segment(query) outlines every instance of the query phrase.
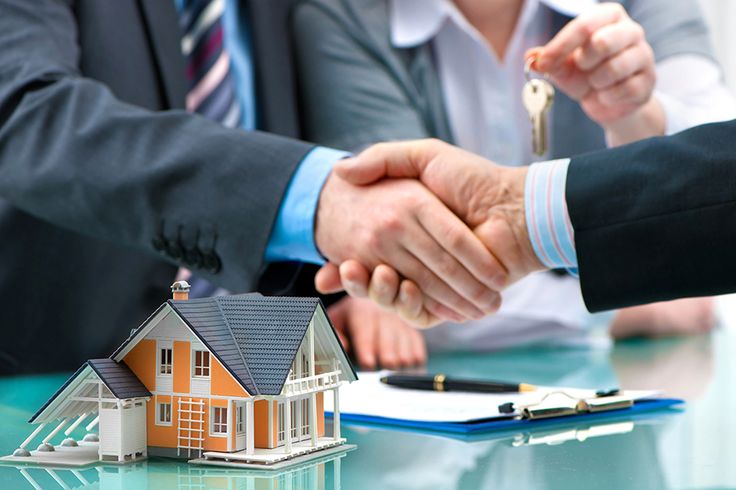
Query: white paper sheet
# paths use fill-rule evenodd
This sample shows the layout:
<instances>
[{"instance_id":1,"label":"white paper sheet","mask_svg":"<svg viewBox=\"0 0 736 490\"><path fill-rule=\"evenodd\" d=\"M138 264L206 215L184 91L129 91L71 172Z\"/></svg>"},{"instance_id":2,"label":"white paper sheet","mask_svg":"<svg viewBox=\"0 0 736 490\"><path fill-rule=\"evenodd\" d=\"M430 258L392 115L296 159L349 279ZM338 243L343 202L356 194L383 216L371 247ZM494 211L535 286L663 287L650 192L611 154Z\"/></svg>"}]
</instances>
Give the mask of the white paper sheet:
<instances>
[{"instance_id":1,"label":"white paper sheet","mask_svg":"<svg viewBox=\"0 0 736 490\"><path fill-rule=\"evenodd\" d=\"M483 394L456 392L441 392L403 389L386 385L380 382L381 377L391 373L387 371L379 372L360 372L358 381L343 385L340 391L340 412L344 414L356 414L377 417L428 422L463 422L502 417L498 410L500 404L511 402L520 405L538 403L547 393L563 391L572 396L580 398L595 396L595 390L588 390L554 387L541 387L537 392L522 394ZM656 391L627 391L625 394L635 399L649 398L657 395ZM331 396L325 396L324 401L325 411L333 412L333 400Z\"/></svg>"}]
</instances>

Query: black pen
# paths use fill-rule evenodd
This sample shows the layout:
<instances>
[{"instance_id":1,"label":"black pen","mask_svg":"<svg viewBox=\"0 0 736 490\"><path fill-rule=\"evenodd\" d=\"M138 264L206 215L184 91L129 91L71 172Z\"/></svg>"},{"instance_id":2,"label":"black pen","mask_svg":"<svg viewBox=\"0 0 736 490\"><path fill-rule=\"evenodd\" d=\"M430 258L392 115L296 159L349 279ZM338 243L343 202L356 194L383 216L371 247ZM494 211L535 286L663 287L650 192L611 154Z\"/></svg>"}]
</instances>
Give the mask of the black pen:
<instances>
[{"instance_id":1,"label":"black pen","mask_svg":"<svg viewBox=\"0 0 736 490\"><path fill-rule=\"evenodd\" d=\"M529 392L534 391L538 388L533 385L525 383L512 383L493 381L468 380L447 378L444 374L428 375L402 375L398 374L386 376L381 378L381 382L385 384L401 388L437 391L454 391L484 393L500 393Z\"/></svg>"}]
</instances>

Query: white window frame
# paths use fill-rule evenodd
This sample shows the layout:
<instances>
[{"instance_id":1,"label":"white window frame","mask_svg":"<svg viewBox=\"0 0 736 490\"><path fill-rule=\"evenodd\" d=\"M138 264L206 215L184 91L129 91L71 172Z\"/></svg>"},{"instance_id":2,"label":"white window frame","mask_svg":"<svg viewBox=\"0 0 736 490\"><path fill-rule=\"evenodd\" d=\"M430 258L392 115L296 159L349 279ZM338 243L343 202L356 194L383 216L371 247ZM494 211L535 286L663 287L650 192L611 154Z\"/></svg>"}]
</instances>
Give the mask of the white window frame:
<instances>
[{"instance_id":1,"label":"white window frame","mask_svg":"<svg viewBox=\"0 0 736 490\"><path fill-rule=\"evenodd\" d=\"M305 397L300 400L299 402L301 406L300 409L300 415L301 419L299 436L300 434L300 439L309 438L311 429L310 426L310 420L309 413L311 404L309 398Z\"/></svg>"},{"instance_id":2,"label":"white window frame","mask_svg":"<svg viewBox=\"0 0 736 490\"><path fill-rule=\"evenodd\" d=\"M210 406L210 428L210 436L215 437L227 437L227 432L228 420L229 412L227 407ZM225 416L224 423L222 420L216 423L215 420L215 413L223 413L220 411L225 411ZM217 425L221 426L223 429L223 432L215 431L215 426Z\"/></svg>"},{"instance_id":3,"label":"white window frame","mask_svg":"<svg viewBox=\"0 0 736 490\"><path fill-rule=\"evenodd\" d=\"M236 434L240 435L244 434L246 430L245 427L245 405L239 404L236 407Z\"/></svg>"},{"instance_id":4,"label":"white window frame","mask_svg":"<svg viewBox=\"0 0 736 490\"><path fill-rule=\"evenodd\" d=\"M291 440L296 441L300 440L299 433L300 420L299 413L299 401L296 399L292 399L288 401L291 403L291 409L290 413L291 417L291 422L290 426L291 434Z\"/></svg>"},{"instance_id":5,"label":"white window frame","mask_svg":"<svg viewBox=\"0 0 736 490\"><path fill-rule=\"evenodd\" d=\"M281 402L277 402L277 446L285 442L285 422L284 418L285 414L285 403L280 401Z\"/></svg>"},{"instance_id":6,"label":"white window frame","mask_svg":"<svg viewBox=\"0 0 736 490\"><path fill-rule=\"evenodd\" d=\"M159 340L157 343L157 376L173 376L173 342L169 341L163 341ZM168 365L169 367L169 373L162 372L162 368L164 365L164 360L162 354L162 350L166 350L170 351L170 357Z\"/></svg>"},{"instance_id":7,"label":"white window frame","mask_svg":"<svg viewBox=\"0 0 736 490\"><path fill-rule=\"evenodd\" d=\"M211 375L212 360L212 356L208 350L199 348L201 349L192 349L192 353L191 357L192 365L191 377L199 379L210 379ZM197 367L196 354L200 352L207 355L208 361L207 368L206 366L207 373L206 375L196 374ZM204 365L199 367L203 370L205 369Z\"/></svg>"},{"instance_id":8,"label":"white window frame","mask_svg":"<svg viewBox=\"0 0 736 490\"><path fill-rule=\"evenodd\" d=\"M156 425L161 426L172 426L172 404L169 400L169 402L156 402L156 416L155 421ZM162 413L162 409L164 406L168 406L168 421L162 419L161 417Z\"/></svg>"}]
</instances>

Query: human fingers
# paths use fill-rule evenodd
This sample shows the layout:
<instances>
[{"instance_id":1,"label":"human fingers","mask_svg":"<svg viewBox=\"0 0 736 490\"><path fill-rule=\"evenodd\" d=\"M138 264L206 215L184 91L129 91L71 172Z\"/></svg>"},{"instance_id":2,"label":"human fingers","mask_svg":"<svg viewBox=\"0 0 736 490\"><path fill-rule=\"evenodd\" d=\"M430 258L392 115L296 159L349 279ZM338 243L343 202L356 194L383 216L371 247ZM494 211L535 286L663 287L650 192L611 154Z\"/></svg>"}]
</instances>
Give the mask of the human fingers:
<instances>
[{"instance_id":1,"label":"human fingers","mask_svg":"<svg viewBox=\"0 0 736 490\"><path fill-rule=\"evenodd\" d=\"M351 296L358 298L364 298L368 296L368 286L370 278L369 272L358 261L352 260L347 260L340 265L339 270L341 281L346 292Z\"/></svg>"},{"instance_id":2,"label":"human fingers","mask_svg":"<svg viewBox=\"0 0 736 490\"><path fill-rule=\"evenodd\" d=\"M379 321L377 327L378 338L377 347L377 352L378 362L383 368L394 369L400 367L398 351L399 347L399 342L398 333L393 326Z\"/></svg>"},{"instance_id":3,"label":"human fingers","mask_svg":"<svg viewBox=\"0 0 736 490\"><path fill-rule=\"evenodd\" d=\"M425 166L434 155L441 150L442 146L447 144L437 140L429 139L427 140L418 140L375 144L354 157L337 162L334 168L336 174L349 182L358 185L370 184L384 177L400 178L420 178Z\"/></svg>"},{"instance_id":4,"label":"human fingers","mask_svg":"<svg viewBox=\"0 0 736 490\"><path fill-rule=\"evenodd\" d=\"M347 326L349 307L349 302L351 298L347 297L327 307L327 314L342 345L346 352L350 352L350 345L349 338L347 334Z\"/></svg>"},{"instance_id":5,"label":"human fingers","mask_svg":"<svg viewBox=\"0 0 736 490\"><path fill-rule=\"evenodd\" d=\"M596 68L590 73L589 79L591 86L597 90L601 90L614 85L622 81L636 73L646 70L653 71L654 61L654 55L648 44L641 43L628 48L609 59Z\"/></svg>"},{"instance_id":6,"label":"human fingers","mask_svg":"<svg viewBox=\"0 0 736 490\"><path fill-rule=\"evenodd\" d=\"M386 265L382 264L376 267L373 271L368 289L368 295L374 303L381 307L391 310L399 293L400 281L398 273L392 268Z\"/></svg>"},{"instance_id":7,"label":"human fingers","mask_svg":"<svg viewBox=\"0 0 736 490\"><path fill-rule=\"evenodd\" d=\"M434 326L444 320L462 322L466 319L447 307L425 296L416 284L411 280L403 279L393 305L386 303L381 304L385 309L396 311L403 320L418 328L426 328ZM380 274L370 274L359 262L352 260L347 260L340 265L341 279L343 283L364 281L366 277L370 277L370 284L360 284L361 290L379 289L385 287L389 288L394 286L377 284L384 281L392 283L400 277L396 271L389 267L384 265ZM363 299L366 295L356 296Z\"/></svg>"},{"instance_id":8,"label":"human fingers","mask_svg":"<svg viewBox=\"0 0 736 490\"><path fill-rule=\"evenodd\" d=\"M590 71L605 60L612 57L618 53L645 40L645 36L643 28L637 23L630 19L626 19L622 21L604 26L593 34L588 41L580 49L575 51L573 57L578 68L583 71Z\"/></svg>"},{"instance_id":9,"label":"human fingers","mask_svg":"<svg viewBox=\"0 0 736 490\"><path fill-rule=\"evenodd\" d=\"M396 346L397 362L400 367L410 367L416 365L412 351L412 346L414 329L406 324L396 315L391 315L392 319L390 320L393 324L393 327L395 331L397 348Z\"/></svg>"},{"instance_id":10,"label":"human fingers","mask_svg":"<svg viewBox=\"0 0 736 490\"><path fill-rule=\"evenodd\" d=\"M452 314L447 308L430 298L425 296L416 284L412 280L404 279L401 283L398 296L394 304L394 309L403 320L413 326L421 329L433 327Z\"/></svg>"},{"instance_id":11,"label":"human fingers","mask_svg":"<svg viewBox=\"0 0 736 490\"><path fill-rule=\"evenodd\" d=\"M422 314L423 306L423 296L420 289L418 287L414 282L405 279L401 281L398 298L395 304L396 310L402 318L409 319L417 318Z\"/></svg>"},{"instance_id":12,"label":"human fingers","mask_svg":"<svg viewBox=\"0 0 736 490\"><path fill-rule=\"evenodd\" d=\"M643 104L649 100L651 96L651 88L653 85L654 74L644 72L640 72L614 85L596 93L596 96L603 105L610 107L617 106L621 104L632 104L636 106Z\"/></svg>"},{"instance_id":13,"label":"human fingers","mask_svg":"<svg viewBox=\"0 0 736 490\"><path fill-rule=\"evenodd\" d=\"M417 329L409 328L409 338L410 354L413 365L424 365L427 361L427 352L426 343L423 335Z\"/></svg>"},{"instance_id":14,"label":"human fingers","mask_svg":"<svg viewBox=\"0 0 736 490\"><path fill-rule=\"evenodd\" d=\"M323 294L330 294L339 292L344 289L341 281L338 266L332 263L327 263L319 269L315 275L315 287L317 291Z\"/></svg>"},{"instance_id":15,"label":"human fingers","mask_svg":"<svg viewBox=\"0 0 736 490\"><path fill-rule=\"evenodd\" d=\"M403 242L405 254L402 260L392 262L403 276L412 279L421 287L425 294L458 313L464 317L478 319L485 316L485 308L475 304L465 294L477 287L483 287L457 260L446 252L417 222L409 225L417 230L411 234L411 239Z\"/></svg>"},{"instance_id":16,"label":"human fingers","mask_svg":"<svg viewBox=\"0 0 736 490\"><path fill-rule=\"evenodd\" d=\"M370 311L371 304L367 307L356 304L351 313L348 324L348 327L352 341L353 349L353 354L360 367L367 369L374 369L377 364L377 355L379 335L378 329L379 325L376 315L377 311ZM358 300L353 299L353 301L362 301Z\"/></svg>"},{"instance_id":17,"label":"human fingers","mask_svg":"<svg viewBox=\"0 0 736 490\"><path fill-rule=\"evenodd\" d=\"M495 312L499 302L499 295L495 289L499 289L505 285L507 278L506 270L484 246L468 227L463 223L436 198L432 196L418 209L416 226L422 231L410 235L410 239L403 242L405 247L443 282L462 298L462 302L449 304L441 297L431 293L424 284L418 283L428 295L472 319L472 310L468 310L466 303L470 304L483 315ZM494 289L482 283L471 272L472 268L477 268L476 274L485 278L488 283L492 283ZM464 260L471 268L466 268L460 260Z\"/></svg>"},{"instance_id":18,"label":"human fingers","mask_svg":"<svg viewBox=\"0 0 736 490\"><path fill-rule=\"evenodd\" d=\"M623 18L627 17L625 10L619 3L602 3L582 14L571 21L556 34L553 39L544 46L535 65L540 72L553 72L578 48L583 46L589 40L590 36L603 26L617 22Z\"/></svg>"},{"instance_id":19,"label":"human fingers","mask_svg":"<svg viewBox=\"0 0 736 490\"><path fill-rule=\"evenodd\" d=\"M478 307L488 313L494 312L498 302L498 296L495 292L504 289L508 282L508 271L468 227L465 223L452 213L448 213L445 206L438 201L433 199L428 205L423 206L419 209L418 218L421 225L446 251L453 258L473 276L478 280L465 282L466 289L460 291Z\"/></svg>"}]
</instances>

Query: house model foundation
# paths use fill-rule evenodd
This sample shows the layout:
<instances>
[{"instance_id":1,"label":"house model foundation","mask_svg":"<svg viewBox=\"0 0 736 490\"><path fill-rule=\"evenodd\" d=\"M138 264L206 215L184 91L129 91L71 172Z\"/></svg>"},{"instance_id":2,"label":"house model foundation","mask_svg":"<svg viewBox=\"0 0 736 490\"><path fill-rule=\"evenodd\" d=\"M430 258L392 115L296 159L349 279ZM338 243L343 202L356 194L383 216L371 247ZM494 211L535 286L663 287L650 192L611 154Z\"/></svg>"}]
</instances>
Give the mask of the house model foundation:
<instances>
[{"instance_id":1,"label":"house model foundation","mask_svg":"<svg viewBox=\"0 0 736 490\"><path fill-rule=\"evenodd\" d=\"M358 379L318 298L265 297L255 294L188 299L189 284L181 280L172 286L174 298L161 305L109 358L87 360L29 420L36 428L12 455L0 459L17 463L81 466L99 461L121 463L133 462L154 455L185 458L200 464L276 468L341 450L346 441L340 436L339 386ZM332 435L325 436L324 396L333 397ZM79 441L70 437L79 426L86 428L87 435Z\"/></svg>"}]
</instances>

